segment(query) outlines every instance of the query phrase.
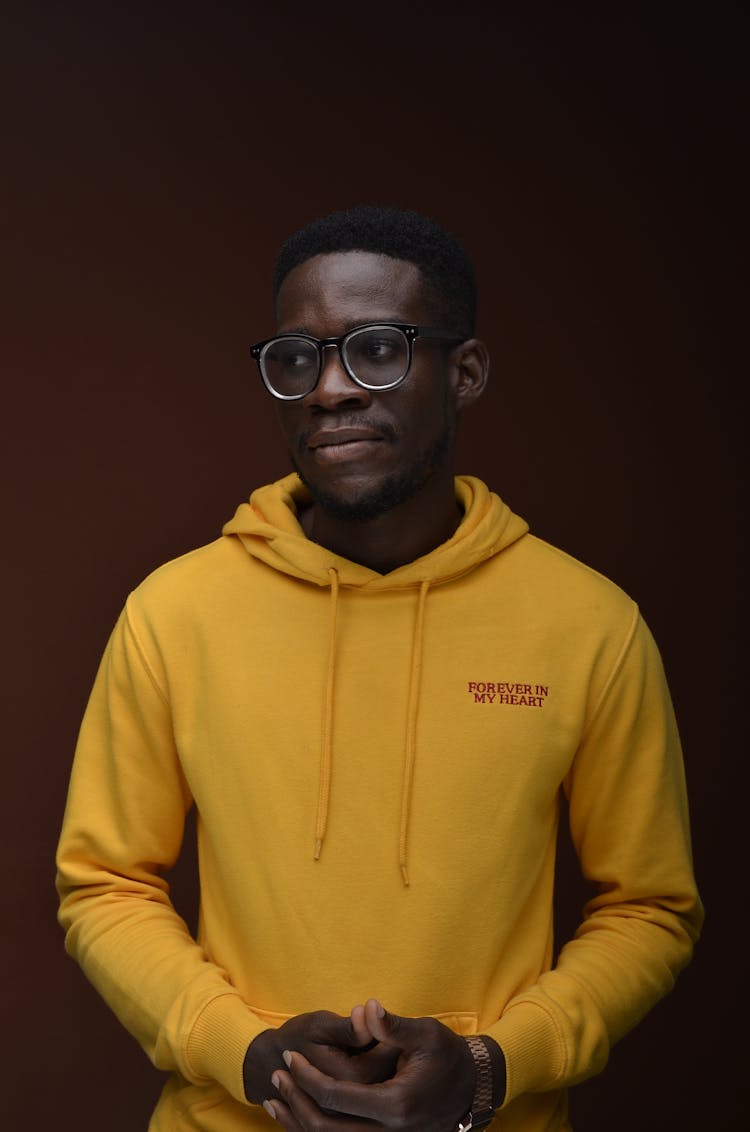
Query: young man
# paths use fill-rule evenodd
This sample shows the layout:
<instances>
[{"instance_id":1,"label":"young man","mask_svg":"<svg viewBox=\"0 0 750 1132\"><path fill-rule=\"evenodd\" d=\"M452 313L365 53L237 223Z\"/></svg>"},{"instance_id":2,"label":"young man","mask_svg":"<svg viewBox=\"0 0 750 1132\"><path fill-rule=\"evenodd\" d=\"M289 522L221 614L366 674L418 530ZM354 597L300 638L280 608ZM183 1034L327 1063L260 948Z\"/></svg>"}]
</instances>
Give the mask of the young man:
<instances>
[{"instance_id":1,"label":"young man","mask_svg":"<svg viewBox=\"0 0 750 1132\"><path fill-rule=\"evenodd\" d=\"M487 350L474 336L475 294L472 266L452 236L415 213L365 208L324 217L289 238L278 258L275 282L277 333L252 349L277 411L296 473L254 492L215 542L160 568L133 592L110 641L82 725L59 850L60 913L68 949L168 1079L150 1128L230 1132L281 1126L290 1131L393 1129L445 1132L487 1125L509 1132L567 1130L566 1088L603 1068L610 1048L667 992L691 954L703 915L691 871L687 808L678 735L657 649L633 602L610 581L539 540L480 480L453 474L454 441L459 414L480 396L488 376ZM557 824L563 790L582 870L596 889L575 938L553 954L552 902ZM186 811L197 810L202 910L197 942L171 907L163 874L178 856Z\"/></svg>"}]
</instances>

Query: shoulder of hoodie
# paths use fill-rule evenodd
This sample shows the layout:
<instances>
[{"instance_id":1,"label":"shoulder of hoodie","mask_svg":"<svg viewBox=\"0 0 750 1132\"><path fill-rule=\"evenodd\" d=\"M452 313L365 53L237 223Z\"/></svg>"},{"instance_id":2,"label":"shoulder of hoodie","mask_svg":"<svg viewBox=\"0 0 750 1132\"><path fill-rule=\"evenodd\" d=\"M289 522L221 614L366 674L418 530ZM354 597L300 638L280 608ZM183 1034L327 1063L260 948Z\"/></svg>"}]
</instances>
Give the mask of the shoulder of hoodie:
<instances>
[{"instance_id":1,"label":"shoulder of hoodie","mask_svg":"<svg viewBox=\"0 0 750 1132\"><path fill-rule=\"evenodd\" d=\"M165 562L148 574L128 595L128 605L143 612L172 609L179 611L191 608L204 597L209 597L212 591L218 589L225 590L234 573L246 579L248 555L236 540L220 536L214 540Z\"/></svg>"},{"instance_id":2,"label":"shoulder of hoodie","mask_svg":"<svg viewBox=\"0 0 750 1132\"><path fill-rule=\"evenodd\" d=\"M496 560L507 585L509 572L517 573L519 586L541 601L547 593L554 602L564 594L567 600L579 602L586 606L595 605L615 618L631 619L638 611L637 603L624 589L609 577L569 553L533 534L527 533L501 553ZM506 567L503 572L503 557Z\"/></svg>"}]
</instances>

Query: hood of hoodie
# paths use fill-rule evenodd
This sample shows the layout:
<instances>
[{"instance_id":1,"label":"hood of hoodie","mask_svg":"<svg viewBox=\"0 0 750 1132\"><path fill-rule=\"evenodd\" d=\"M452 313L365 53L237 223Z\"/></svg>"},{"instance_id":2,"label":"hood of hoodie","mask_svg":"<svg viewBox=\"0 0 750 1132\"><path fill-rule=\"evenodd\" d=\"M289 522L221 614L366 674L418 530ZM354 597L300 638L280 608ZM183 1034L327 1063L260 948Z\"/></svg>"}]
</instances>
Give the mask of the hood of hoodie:
<instances>
[{"instance_id":1,"label":"hood of hoodie","mask_svg":"<svg viewBox=\"0 0 750 1132\"><path fill-rule=\"evenodd\" d=\"M527 532L529 526L478 478L458 475L455 480L456 498L463 512L463 518L453 536L426 555L384 575L337 555L308 539L297 517L311 502L310 495L295 472L283 479L255 490L248 501L240 505L232 519L223 526L223 534L238 537L249 554L277 570L319 586L329 587L334 570L339 585L373 591L434 585L460 576L515 542Z\"/></svg>"}]
</instances>

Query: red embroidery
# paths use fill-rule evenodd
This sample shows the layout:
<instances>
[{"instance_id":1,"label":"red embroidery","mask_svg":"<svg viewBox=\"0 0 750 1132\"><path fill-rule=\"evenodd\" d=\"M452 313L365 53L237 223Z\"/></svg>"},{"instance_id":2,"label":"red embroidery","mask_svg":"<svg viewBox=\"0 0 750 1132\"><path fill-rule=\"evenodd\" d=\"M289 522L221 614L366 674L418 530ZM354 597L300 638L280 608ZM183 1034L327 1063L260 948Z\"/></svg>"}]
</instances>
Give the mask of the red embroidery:
<instances>
[{"instance_id":1,"label":"red embroidery","mask_svg":"<svg viewBox=\"0 0 750 1132\"><path fill-rule=\"evenodd\" d=\"M540 684L533 684L520 682L494 681L467 681L467 693L472 696L475 703L491 703L541 708L549 694L549 686Z\"/></svg>"}]
</instances>

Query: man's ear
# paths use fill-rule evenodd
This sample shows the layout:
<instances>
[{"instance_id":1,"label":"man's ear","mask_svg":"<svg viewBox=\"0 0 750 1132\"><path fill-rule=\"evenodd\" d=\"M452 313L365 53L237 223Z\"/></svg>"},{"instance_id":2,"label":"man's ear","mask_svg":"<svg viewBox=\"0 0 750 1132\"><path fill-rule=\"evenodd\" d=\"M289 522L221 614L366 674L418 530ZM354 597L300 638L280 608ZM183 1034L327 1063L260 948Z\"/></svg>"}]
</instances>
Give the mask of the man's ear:
<instances>
[{"instance_id":1,"label":"man's ear","mask_svg":"<svg viewBox=\"0 0 750 1132\"><path fill-rule=\"evenodd\" d=\"M453 386L456 412L458 413L475 402L481 395L487 383L489 374L489 354L486 346L480 339L470 338L456 347L453 354Z\"/></svg>"}]
</instances>

